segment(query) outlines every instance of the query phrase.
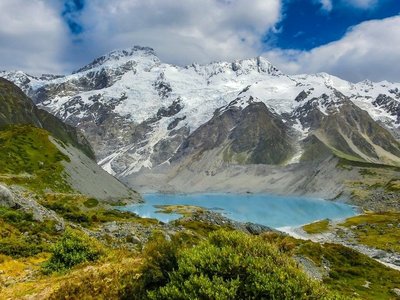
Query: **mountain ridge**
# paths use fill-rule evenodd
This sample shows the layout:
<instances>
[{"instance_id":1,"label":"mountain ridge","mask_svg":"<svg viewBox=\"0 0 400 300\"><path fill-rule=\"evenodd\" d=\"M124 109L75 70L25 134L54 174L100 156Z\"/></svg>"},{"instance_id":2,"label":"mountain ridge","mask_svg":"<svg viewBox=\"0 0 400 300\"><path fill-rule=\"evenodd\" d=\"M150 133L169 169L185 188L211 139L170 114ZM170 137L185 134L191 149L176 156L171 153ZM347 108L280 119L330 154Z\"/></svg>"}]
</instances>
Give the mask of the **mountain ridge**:
<instances>
[{"instance_id":1,"label":"mountain ridge","mask_svg":"<svg viewBox=\"0 0 400 300\"><path fill-rule=\"evenodd\" d=\"M226 62L216 62L204 65L194 64L183 67L163 63L151 48L137 46L129 49L117 50L96 59L73 74L61 77L48 75L41 78L33 78L21 73L3 72L0 75L13 81L32 97L37 105L83 131L95 151L99 163L106 171L133 185L129 178L158 169L174 169L174 164L181 155L180 149L191 140L198 129L207 124L218 114L227 109L242 111L254 103L263 103L267 112L257 117L257 111L251 112L257 125L269 115L275 115L287 133L285 148L290 154L282 160L271 161L279 166L310 161L310 153L316 153L310 147L321 149L323 143L330 156L378 164L400 165L398 140L400 136L400 84L384 81L377 83L366 81L351 83L326 73L294 75L285 75L266 59L262 57ZM254 129L254 140L261 140L271 132L247 126L238 121L232 123L241 138L234 139L230 149L247 149L246 152L228 150L229 138L217 146L219 154L225 146L225 158L232 164L272 163L267 160L253 159L267 154L277 157L280 147L273 151L265 150L274 146L266 144L257 148L246 135ZM191 153L188 157L202 161L199 155ZM219 164L226 164L222 156L217 159ZM372 133L366 126L378 134Z\"/></svg>"}]
</instances>

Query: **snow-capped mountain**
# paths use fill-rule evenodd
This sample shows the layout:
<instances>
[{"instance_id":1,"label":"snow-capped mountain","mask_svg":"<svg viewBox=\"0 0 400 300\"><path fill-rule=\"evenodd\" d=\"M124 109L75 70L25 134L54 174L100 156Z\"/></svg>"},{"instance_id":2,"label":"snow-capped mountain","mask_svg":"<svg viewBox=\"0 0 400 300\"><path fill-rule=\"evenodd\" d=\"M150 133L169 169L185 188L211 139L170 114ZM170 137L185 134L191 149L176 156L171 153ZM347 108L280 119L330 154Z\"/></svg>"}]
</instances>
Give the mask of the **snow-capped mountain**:
<instances>
[{"instance_id":1,"label":"snow-capped mountain","mask_svg":"<svg viewBox=\"0 0 400 300\"><path fill-rule=\"evenodd\" d=\"M271 164L283 166L305 160L313 136L336 154L342 153L355 159L375 163L400 164L400 147L398 143L400 120L400 83L362 81L355 84L324 73L309 75L287 75L281 72L266 59L261 57L231 62L217 62L204 65L194 64L184 67L162 63L151 48L135 46L129 49L114 51L97 59L70 75L63 76L47 75L36 77L20 72L0 72L0 76L12 81L30 96L38 106L45 109L70 124L82 129L95 151L100 165L109 172L123 179L129 178L137 173L167 166L190 157L192 162L209 151L220 149L225 155L220 161L236 164ZM216 140L211 144L206 141L214 130ZM274 140L259 138L274 133ZM207 131L201 130L208 125ZM197 152L197 158L192 157Z\"/></svg>"}]
</instances>

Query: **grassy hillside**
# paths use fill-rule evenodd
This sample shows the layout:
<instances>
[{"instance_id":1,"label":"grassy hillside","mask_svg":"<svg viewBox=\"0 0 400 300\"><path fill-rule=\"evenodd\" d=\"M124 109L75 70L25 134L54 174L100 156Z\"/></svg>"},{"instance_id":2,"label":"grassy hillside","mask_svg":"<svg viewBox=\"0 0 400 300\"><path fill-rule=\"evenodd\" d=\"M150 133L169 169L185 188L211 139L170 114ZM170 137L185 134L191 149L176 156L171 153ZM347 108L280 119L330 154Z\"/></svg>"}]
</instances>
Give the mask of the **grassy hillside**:
<instances>
[{"instance_id":1,"label":"grassy hillside","mask_svg":"<svg viewBox=\"0 0 400 300\"><path fill-rule=\"evenodd\" d=\"M400 283L400 272L388 268L365 256L343 246L332 244L323 245L296 239L276 233L266 233L259 236L252 236L219 226L189 221L179 221L179 225L182 230L165 238L166 232L155 230L149 242L142 247L129 250L123 246L115 248L109 246L105 239L100 242L86 236L84 232L76 229L61 233L56 233L48 243L31 249L32 253L21 252L25 258L11 253L0 253L0 268L6 273L0 274L0 299L19 299L32 296L42 299L82 298L87 299L187 299L191 298L216 299L243 299L247 297L261 298L296 299L396 299L393 291ZM22 223L16 223L0 212L0 218L4 223L13 224L22 231L26 228L24 222L30 222L29 217L23 216ZM37 234L37 229L28 229L30 234ZM310 278L307 274L318 277L319 281ZM1 284L2 280L7 281L7 286ZM10 277L15 281L10 284Z\"/></svg>"},{"instance_id":2,"label":"grassy hillside","mask_svg":"<svg viewBox=\"0 0 400 300\"><path fill-rule=\"evenodd\" d=\"M83 136L75 128L64 123L46 111L38 109L28 97L16 86L10 82L0 77L0 127L8 125L23 124L27 124L44 129L51 133L52 136L79 149L89 157L94 158L94 154L89 144Z\"/></svg>"},{"instance_id":3,"label":"grassy hillside","mask_svg":"<svg viewBox=\"0 0 400 300\"><path fill-rule=\"evenodd\" d=\"M20 184L35 191L42 191L45 189L51 189L54 191L63 192L72 191L64 177L62 161L69 161L69 158L60 151L57 148L49 139L49 133L45 130L37 128L31 125L10 125L3 128L0 132L0 181L12 184Z\"/></svg>"}]
</instances>

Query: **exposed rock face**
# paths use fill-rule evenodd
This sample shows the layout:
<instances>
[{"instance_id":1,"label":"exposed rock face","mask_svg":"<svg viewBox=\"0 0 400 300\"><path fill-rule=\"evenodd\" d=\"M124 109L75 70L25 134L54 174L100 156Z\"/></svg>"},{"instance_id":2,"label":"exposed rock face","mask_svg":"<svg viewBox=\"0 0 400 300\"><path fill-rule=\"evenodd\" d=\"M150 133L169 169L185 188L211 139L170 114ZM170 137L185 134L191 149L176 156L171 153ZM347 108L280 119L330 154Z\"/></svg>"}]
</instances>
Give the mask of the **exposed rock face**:
<instances>
[{"instance_id":1,"label":"exposed rock face","mask_svg":"<svg viewBox=\"0 0 400 300\"><path fill-rule=\"evenodd\" d=\"M60 230L64 229L65 225L64 220L60 217L53 211L46 208L38 203L33 199L31 199L28 192L16 187L10 188L0 184L0 206L3 206L15 209L20 209L28 213L32 213L33 219L37 221L52 220L56 222L56 227Z\"/></svg>"},{"instance_id":2,"label":"exposed rock face","mask_svg":"<svg viewBox=\"0 0 400 300\"><path fill-rule=\"evenodd\" d=\"M0 185L0 206L13 207L16 205L14 197L10 190L6 187L2 185Z\"/></svg>"},{"instance_id":3,"label":"exposed rock face","mask_svg":"<svg viewBox=\"0 0 400 300\"><path fill-rule=\"evenodd\" d=\"M223 227L233 228L237 230L256 235L267 232L278 232L276 230L266 226L249 222L242 222L234 221L216 212L206 210L199 212L195 212L188 217L183 217L181 220L184 222L189 221L198 221L206 223Z\"/></svg>"},{"instance_id":4,"label":"exposed rock face","mask_svg":"<svg viewBox=\"0 0 400 300\"><path fill-rule=\"evenodd\" d=\"M335 91L333 96L322 95L321 99L330 113L326 115L314 109L305 109L302 107L296 111L296 115L304 127L308 126L313 129L308 138L304 140L306 151L302 155L303 160L313 160L317 157L326 157L330 152L345 158L376 163L398 164L400 153L400 144L390 133L373 120L367 112L362 110L341 93ZM320 99L313 99L309 101L316 101ZM333 101L329 100L333 98L337 98ZM306 103L307 107L311 103ZM312 149L312 145L317 148Z\"/></svg>"},{"instance_id":5,"label":"exposed rock face","mask_svg":"<svg viewBox=\"0 0 400 300\"><path fill-rule=\"evenodd\" d=\"M395 117L396 117L396 123L400 125L400 102L395 100L395 99L390 96L383 94L379 94L375 101L373 101L373 104L377 107L383 109L391 115ZM394 92L396 99L400 99L400 94L398 90L397 88L397 90L393 90L391 91L392 95Z\"/></svg>"},{"instance_id":6,"label":"exposed rock face","mask_svg":"<svg viewBox=\"0 0 400 300\"><path fill-rule=\"evenodd\" d=\"M204 152L213 150L217 150L222 153L222 162L232 164L280 164L287 160L294 150L291 144L291 139L288 133L289 129L282 121L280 117L270 112L264 103L260 102L251 102L251 103L243 109L234 106L235 102L221 109L216 111L214 117L208 122L200 127L190 135L178 150L176 154L171 160L172 163L190 156L195 160L199 160Z\"/></svg>"}]
</instances>

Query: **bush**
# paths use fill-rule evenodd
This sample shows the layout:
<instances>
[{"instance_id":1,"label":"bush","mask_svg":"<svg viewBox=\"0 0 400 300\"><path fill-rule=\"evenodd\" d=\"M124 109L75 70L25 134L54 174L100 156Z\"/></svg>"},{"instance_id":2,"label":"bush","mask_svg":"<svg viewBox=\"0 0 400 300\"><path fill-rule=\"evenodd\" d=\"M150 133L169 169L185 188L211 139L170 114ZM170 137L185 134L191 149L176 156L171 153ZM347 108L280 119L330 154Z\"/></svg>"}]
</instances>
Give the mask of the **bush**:
<instances>
[{"instance_id":1,"label":"bush","mask_svg":"<svg viewBox=\"0 0 400 300\"><path fill-rule=\"evenodd\" d=\"M83 203L86 208L92 208L96 207L99 203L100 202L96 199L94 198L90 198L88 199Z\"/></svg>"},{"instance_id":2,"label":"bush","mask_svg":"<svg viewBox=\"0 0 400 300\"><path fill-rule=\"evenodd\" d=\"M220 231L210 235L209 239L196 247L183 251L178 260L178 268L170 274L170 282L164 286L149 293L150 299L182 299L186 298L209 299L321 299L329 297L327 291L317 283L311 280L297 268L293 260L280 252L275 246L266 243L261 239L237 232L228 232Z\"/></svg>"},{"instance_id":3,"label":"bush","mask_svg":"<svg viewBox=\"0 0 400 300\"><path fill-rule=\"evenodd\" d=\"M335 299L336 297L329 292L319 283L310 279L298 268L296 264L287 254L283 253L274 245L267 242L261 237L256 237L237 232L217 231L209 235L208 239L191 248L180 248L175 241L169 242L161 240L148 249L146 262L143 267L143 274L139 280L142 284L141 289L130 295L136 299L142 299L146 297L150 299Z\"/></svg>"},{"instance_id":4,"label":"bush","mask_svg":"<svg viewBox=\"0 0 400 300\"><path fill-rule=\"evenodd\" d=\"M50 220L46 220L42 222L34 221L32 214L24 212L20 210L0 206L0 253L6 255L16 258L32 256L44 251L48 251L51 242L57 238L57 232L55 226L55 222Z\"/></svg>"},{"instance_id":5,"label":"bush","mask_svg":"<svg viewBox=\"0 0 400 300\"><path fill-rule=\"evenodd\" d=\"M69 269L78 264L89 261L95 261L101 256L102 252L101 246L95 240L80 232L68 229L57 243L52 248L52 255L49 261L44 264L44 271L47 273L63 271Z\"/></svg>"}]
</instances>

